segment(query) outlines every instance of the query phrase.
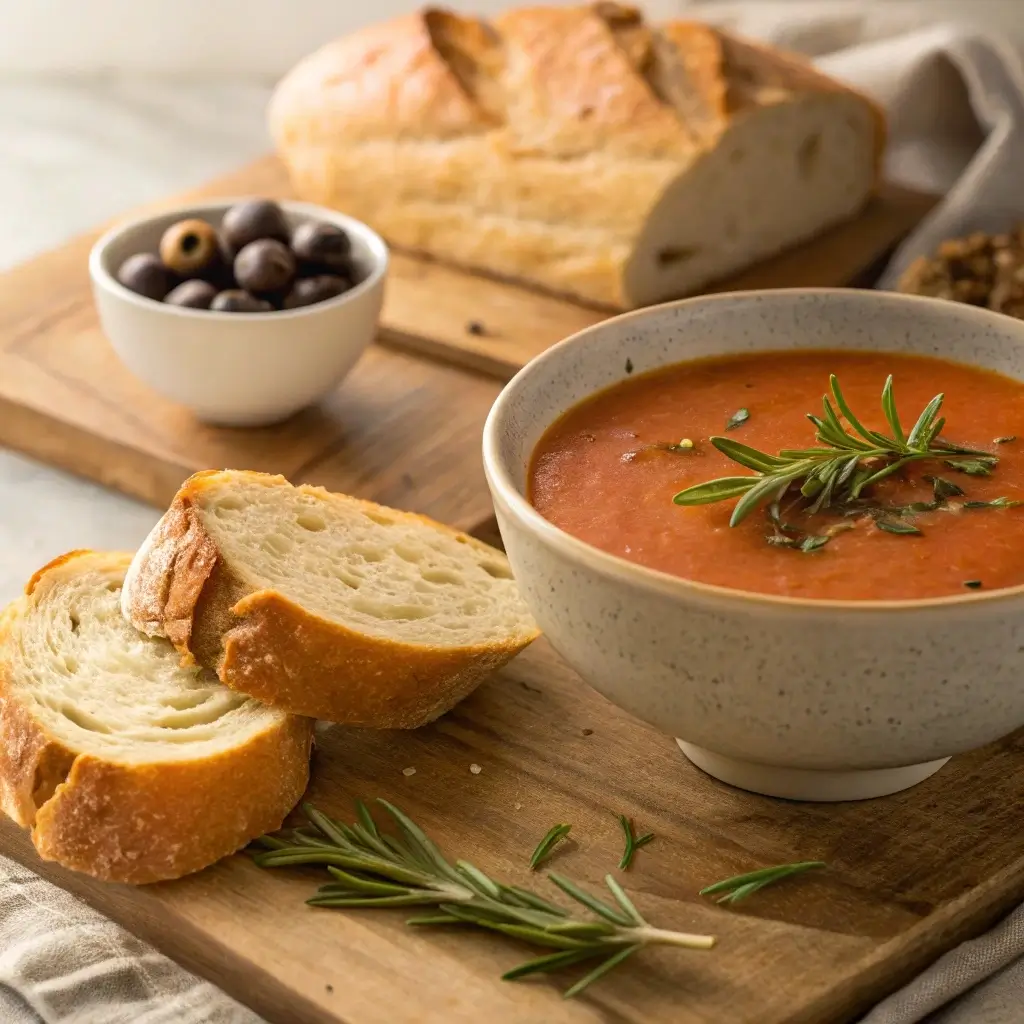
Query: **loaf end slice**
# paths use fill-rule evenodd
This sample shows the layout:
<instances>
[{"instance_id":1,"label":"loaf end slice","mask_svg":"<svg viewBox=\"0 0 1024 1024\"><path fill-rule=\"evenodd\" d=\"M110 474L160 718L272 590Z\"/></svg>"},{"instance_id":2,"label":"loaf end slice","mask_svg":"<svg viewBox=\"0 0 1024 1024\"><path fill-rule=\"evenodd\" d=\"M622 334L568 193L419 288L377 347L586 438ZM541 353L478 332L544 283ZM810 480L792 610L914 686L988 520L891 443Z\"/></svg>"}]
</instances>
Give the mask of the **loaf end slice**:
<instances>
[{"instance_id":1,"label":"loaf end slice","mask_svg":"<svg viewBox=\"0 0 1024 1024\"><path fill-rule=\"evenodd\" d=\"M255 473L209 471L188 479L133 561L122 600L123 613L138 630L170 639L185 658L215 670L228 687L286 711L344 724L380 728L417 728L451 709L489 675L535 639L539 632L520 596L503 553L424 517L308 486L293 487L282 477Z\"/></svg>"},{"instance_id":2,"label":"loaf end slice","mask_svg":"<svg viewBox=\"0 0 1024 1024\"><path fill-rule=\"evenodd\" d=\"M20 598L0 615L0 809L31 832L39 856L103 880L139 884L176 878L204 868L277 827L303 794L308 778L313 722L277 711L235 694L199 667L182 667L177 653L168 641L142 636L124 621L119 608L121 586L131 555L78 551L62 556L37 572Z\"/></svg>"}]
</instances>

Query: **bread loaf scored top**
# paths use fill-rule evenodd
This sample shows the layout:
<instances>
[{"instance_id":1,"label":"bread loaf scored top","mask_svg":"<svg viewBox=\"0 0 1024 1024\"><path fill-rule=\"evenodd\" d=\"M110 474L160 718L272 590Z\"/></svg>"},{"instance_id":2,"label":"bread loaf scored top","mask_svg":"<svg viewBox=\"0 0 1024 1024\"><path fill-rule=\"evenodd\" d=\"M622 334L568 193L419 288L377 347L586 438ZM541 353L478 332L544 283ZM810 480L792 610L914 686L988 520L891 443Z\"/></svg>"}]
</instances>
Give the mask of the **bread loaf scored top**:
<instances>
[{"instance_id":1,"label":"bread loaf scored top","mask_svg":"<svg viewBox=\"0 0 1024 1024\"><path fill-rule=\"evenodd\" d=\"M651 26L635 8L604 1L586 6L512 10L490 21L429 8L336 40L305 59L281 81L270 104L269 126L299 196L361 217L396 246L603 306L628 308L684 295L855 215L874 190L885 133L881 114L869 100L816 72L804 62L690 21Z\"/></svg>"}]
</instances>

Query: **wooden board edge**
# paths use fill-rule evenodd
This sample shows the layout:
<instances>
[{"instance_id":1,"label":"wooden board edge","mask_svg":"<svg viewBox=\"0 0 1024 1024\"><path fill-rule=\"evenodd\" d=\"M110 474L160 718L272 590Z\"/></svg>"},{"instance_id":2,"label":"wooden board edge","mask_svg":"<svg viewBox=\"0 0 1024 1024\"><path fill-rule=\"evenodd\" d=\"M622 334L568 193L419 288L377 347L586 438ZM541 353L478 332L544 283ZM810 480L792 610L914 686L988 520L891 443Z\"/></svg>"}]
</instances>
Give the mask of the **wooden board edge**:
<instances>
[{"instance_id":1,"label":"wooden board edge","mask_svg":"<svg viewBox=\"0 0 1024 1024\"><path fill-rule=\"evenodd\" d=\"M1024 900L1024 857L957 898L943 905L895 938L880 944L866 963L862 961L845 978L839 979L828 992L813 1003L791 1024L821 1024L825 1020L839 1024L852 1024L881 1001L896 993L939 959L962 943L981 936ZM888 974L894 963L899 964L894 974Z\"/></svg>"},{"instance_id":2,"label":"wooden board edge","mask_svg":"<svg viewBox=\"0 0 1024 1024\"><path fill-rule=\"evenodd\" d=\"M166 507L191 471L183 464L155 459L144 452L102 435L91 433L67 421L61 420L0 395L0 444L88 482L104 486L156 508Z\"/></svg>"}]
</instances>

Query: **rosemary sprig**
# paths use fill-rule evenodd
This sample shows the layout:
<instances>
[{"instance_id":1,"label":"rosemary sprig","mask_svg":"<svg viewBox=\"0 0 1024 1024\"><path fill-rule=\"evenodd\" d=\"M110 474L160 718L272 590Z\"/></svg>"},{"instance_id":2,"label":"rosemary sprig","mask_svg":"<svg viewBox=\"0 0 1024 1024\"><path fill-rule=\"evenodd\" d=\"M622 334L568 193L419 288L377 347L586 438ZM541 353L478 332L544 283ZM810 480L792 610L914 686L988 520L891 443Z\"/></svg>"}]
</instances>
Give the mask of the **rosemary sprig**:
<instances>
[{"instance_id":1,"label":"rosemary sprig","mask_svg":"<svg viewBox=\"0 0 1024 1024\"><path fill-rule=\"evenodd\" d=\"M823 396L823 416L808 415L821 447L782 450L775 456L718 435L709 439L715 448L756 475L719 478L687 488L673 496L676 505L701 505L739 497L729 522L736 527L757 507L780 498L792 486L797 485L802 496L809 501L809 514L836 504L846 505L857 500L864 490L917 460L940 459L949 467L971 475L987 475L999 460L989 453L949 443L939 437L946 420L939 416L944 396L936 395L926 406L909 432L905 431L896 409L891 374L882 390L882 408L892 435L867 429L849 407L835 375L830 376L831 397ZM842 424L840 416L851 426L849 431Z\"/></svg>"},{"instance_id":2,"label":"rosemary sprig","mask_svg":"<svg viewBox=\"0 0 1024 1024\"><path fill-rule=\"evenodd\" d=\"M575 996L640 949L654 943L707 951L716 943L712 936L673 932L650 926L611 874L604 879L615 903L605 902L560 875L549 874L550 882L597 917L572 917L566 910L531 891L497 882L465 860L450 863L424 832L403 812L386 801L377 800L396 823L396 835L380 831L364 802L357 802L358 822L349 826L332 819L307 803L302 807L310 826L261 839L264 850L254 855L255 863L267 868L312 865L326 869L330 878L307 903L315 907L348 908L423 906L433 910L406 921L415 926L462 925L493 931L556 951L525 962L503 975L506 981L597 960L596 965L565 992L566 997Z\"/></svg>"},{"instance_id":3,"label":"rosemary sprig","mask_svg":"<svg viewBox=\"0 0 1024 1024\"><path fill-rule=\"evenodd\" d=\"M568 835L572 826L568 824L555 824L539 842L532 855L529 863L530 869L534 870L551 855L556 844Z\"/></svg>"},{"instance_id":4,"label":"rosemary sprig","mask_svg":"<svg viewBox=\"0 0 1024 1024\"><path fill-rule=\"evenodd\" d=\"M712 895L723 893L716 902L734 904L752 895L761 889L784 879L811 870L825 867L825 861L806 861L765 868L717 882L700 890L700 895Z\"/></svg>"},{"instance_id":5,"label":"rosemary sprig","mask_svg":"<svg viewBox=\"0 0 1024 1024\"><path fill-rule=\"evenodd\" d=\"M625 848L618 867L623 870L629 868L637 851L655 838L654 833L646 833L640 836L636 836L632 819L620 814L618 819L624 834L625 842Z\"/></svg>"}]
</instances>

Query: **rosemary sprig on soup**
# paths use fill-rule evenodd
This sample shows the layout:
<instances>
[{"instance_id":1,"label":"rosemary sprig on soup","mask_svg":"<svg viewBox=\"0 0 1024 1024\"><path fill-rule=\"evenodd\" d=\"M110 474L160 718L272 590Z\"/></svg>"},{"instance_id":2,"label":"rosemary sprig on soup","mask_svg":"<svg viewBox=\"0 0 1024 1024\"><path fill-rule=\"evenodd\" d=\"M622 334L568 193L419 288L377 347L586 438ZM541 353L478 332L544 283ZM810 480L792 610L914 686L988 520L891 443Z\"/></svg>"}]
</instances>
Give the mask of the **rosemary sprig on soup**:
<instances>
[{"instance_id":1,"label":"rosemary sprig on soup","mask_svg":"<svg viewBox=\"0 0 1024 1024\"><path fill-rule=\"evenodd\" d=\"M1024 433L1024 383L985 369L927 356L863 351L805 350L755 353L701 359L634 376L583 401L551 426L536 448L529 474L529 497L542 515L564 530L601 549L647 567L698 582L754 592L815 599L916 599L969 593L983 579L983 592L1024 584L1024 449L1015 439Z\"/></svg>"},{"instance_id":2,"label":"rosemary sprig on soup","mask_svg":"<svg viewBox=\"0 0 1024 1024\"><path fill-rule=\"evenodd\" d=\"M835 373L830 378L831 397L824 395L822 417L807 413L820 446L797 449L782 449L775 456L723 436L711 436L710 443L734 462L755 472L755 476L728 476L692 486L677 493L673 499L676 505L700 505L740 497L730 517L730 526L736 526L761 505L780 501L795 487L807 502L806 513L811 515L828 508L854 509L871 487L911 463L923 460L940 461L947 467L974 475L988 475L1000 460L986 451L951 443L940 436L947 420L939 416L945 397L941 392L930 400L908 433L904 429L895 405L892 374L888 376L882 389L881 406L891 433L887 434L866 428L847 403ZM915 526L894 520L879 518L876 525L889 532L904 535L921 533ZM963 491L944 482L946 491ZM844 428L840 414L850 426ZM917 511L931 510L933 504Z\"/></svg>"}]
</instances>

